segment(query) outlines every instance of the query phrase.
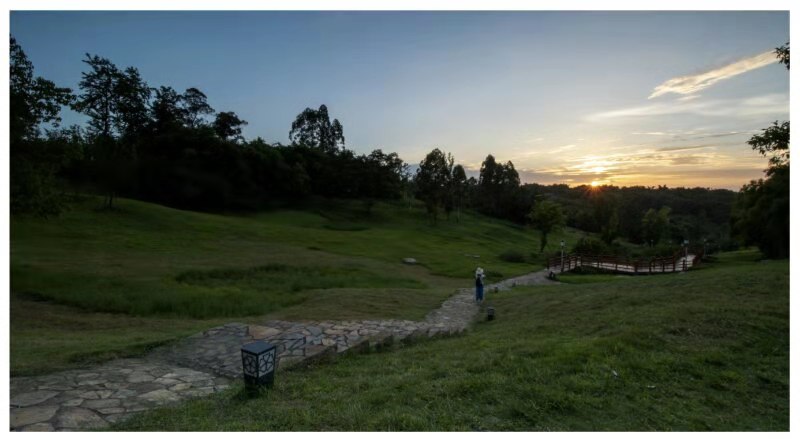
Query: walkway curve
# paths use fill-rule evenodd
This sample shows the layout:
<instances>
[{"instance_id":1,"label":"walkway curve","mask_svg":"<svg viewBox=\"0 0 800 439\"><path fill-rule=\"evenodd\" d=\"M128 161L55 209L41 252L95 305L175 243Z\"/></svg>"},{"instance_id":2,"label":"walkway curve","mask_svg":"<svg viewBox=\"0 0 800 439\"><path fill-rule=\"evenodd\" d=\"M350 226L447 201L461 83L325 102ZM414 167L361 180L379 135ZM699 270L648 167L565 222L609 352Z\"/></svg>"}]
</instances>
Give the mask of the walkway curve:
<instances>
[{"instance_id":1,"label":"walkway curve","mask_svg":"<svg viewBox=\"0 0 800 439\"><path fill-rule=\"evenodd\" d=\"M12 431L75 431L102 428L141 411L191 398L205 396L229 388L232 381L241 378L241 346L247 342L264 340L276 345L279 353L279 368L283 369L347 351L374 348L410 337L429 337L462 333L474 321L479 311L474 301L474 291L471 287L458 290L437 309L430 312L423 321L393 320L311 321L295 322L273 320L257 325L230 323L204 331L173 344L156 349L142 358L120 359L91 367L32 377L11 378L10 421ZM547 270L541 270L485 286L488 298L494 292L507 290L516 286L553 283L547 279Z\"/></svg>"}]
</instances>

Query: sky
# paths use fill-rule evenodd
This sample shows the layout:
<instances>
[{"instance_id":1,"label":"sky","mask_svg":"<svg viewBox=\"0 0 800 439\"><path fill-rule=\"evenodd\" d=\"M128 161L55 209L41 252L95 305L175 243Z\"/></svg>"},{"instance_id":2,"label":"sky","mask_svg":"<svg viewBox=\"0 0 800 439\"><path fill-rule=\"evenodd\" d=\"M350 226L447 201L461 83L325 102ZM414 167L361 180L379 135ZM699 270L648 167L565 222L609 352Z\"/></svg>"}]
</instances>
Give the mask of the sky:
<instances>
[{"instance_id":1,"label":"sky","mask_svg":"<svg viewBox=\"0 0 800 439\"><path fill-rule=\"evenodd\" d=\"M789 12L312 12L11 12L11 32L33 63L36 74L77 90L86 53L108 58L119 67L135 66L151 86L167 85L181 91L193 86L203 91L216 111L233 111L250 123L243 129L245 137L287 144L291 122L303 109L324 104L343 125L347 148L362 154L380 148L398 153L407 163L416 164L434 147L450 153L474 175L489 153L501 162L512 161L524 182L577 184L658 185L739 189L747 181L761 177L768 161L753 151L745 141L776 120L789 120L789 73L770 52L789 40ZM82 123L83 117L66 110L63 124Z\"/></svg>"}]
</instances>

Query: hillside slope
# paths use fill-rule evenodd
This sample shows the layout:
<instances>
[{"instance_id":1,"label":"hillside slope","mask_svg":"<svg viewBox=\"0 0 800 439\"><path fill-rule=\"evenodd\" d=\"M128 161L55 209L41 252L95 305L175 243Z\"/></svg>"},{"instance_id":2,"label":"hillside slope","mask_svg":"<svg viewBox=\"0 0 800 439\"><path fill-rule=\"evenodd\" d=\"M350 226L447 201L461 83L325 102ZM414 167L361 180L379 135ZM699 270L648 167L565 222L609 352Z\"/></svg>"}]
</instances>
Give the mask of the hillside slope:
<instances>
[{"instance_id":1,"label":"hillside slope","mask_svg":"<svg viewBox=\"0 0 800 439\"><path fill-rule=\"evenodd\" d=\"M204 430L295 431L408 430L412 431L473 430L484 431L513 430L752 431L789 430L789 264L785 261L755 262L754 252L727 255L719 262L682 275L626 277L614 282L578 285L559 285L519 288L489 298L498 313L495 321L480 323L464 336L421 342L390 352L351 356L308 369L281 373L274 388L257 398L241 398L240 387L209 398L145 414L113 428L121 430Z\"/></svg>"},{"instance_id":2,"label":"hillside slope","mask_svg":"<svg viewBox=\"0 0 800 439\"><path fill-rule=\"evenodd\" d=\"M539 268L530 254L538 241L538 233L477 215L462 214L460 222L443 220L432 226L419 206L411 207L377 203L368 216L361 202L323 201L295 210L280 210L250 215L218 215L178 210L132 200L120 199L116 211L97 210L102 200L89 197L71 206L61 217L48 219L13 217L11 227L11 309L12 373L19 374L39 373L123 355L138 354L152 346L228 321L266 317L292 320L386 318L421 319L459 287L469 286L475 266L483 265L491 282ZM509 263L498 256L509 249L528 255L527 263ZM580 232L569 231L551 238L554 247L563 236L572 241ZM405 257L415 258L420 265L402 264Z\"/></svg>"}]
</instances>

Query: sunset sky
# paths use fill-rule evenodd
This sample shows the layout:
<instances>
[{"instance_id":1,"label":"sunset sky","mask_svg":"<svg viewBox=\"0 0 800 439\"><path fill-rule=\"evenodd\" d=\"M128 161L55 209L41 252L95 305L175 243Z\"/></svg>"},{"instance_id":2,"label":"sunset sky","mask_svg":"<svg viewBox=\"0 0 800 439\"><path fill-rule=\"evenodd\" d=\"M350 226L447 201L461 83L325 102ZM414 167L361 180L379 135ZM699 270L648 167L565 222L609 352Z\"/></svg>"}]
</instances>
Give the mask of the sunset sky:
<instances>
[{"instance_id":1,"label":"sunset sky","mask_svg":"<svg viewBox=\"0 0 800 439\"><path fill-rule=\"evenodd\" d=\"M458 162L475 171L489 152L500 161L513 161L524 182L582 184L698 186L737 189L750 179L761 177L767 161L749 148L747 139L776 120L789 119L789 75L771 51L789 40L789 12L106 12L11 12L11 31L34 64L37 74L77 90L85 52L109 58L119 67L136 66L151 86L170 85L180 91L192 86L203 90L216 111L233 111L250 123L243 132L248 139L262 136L266 141L287 143L291 122L302 109L327 104L331 115L343 123L347 147L361 153L378 148L397 152L405 161L416 165L434 146L453 154ZM82 116L67 112L64 123L79 123Z\"/></svg>"}]
</instances>

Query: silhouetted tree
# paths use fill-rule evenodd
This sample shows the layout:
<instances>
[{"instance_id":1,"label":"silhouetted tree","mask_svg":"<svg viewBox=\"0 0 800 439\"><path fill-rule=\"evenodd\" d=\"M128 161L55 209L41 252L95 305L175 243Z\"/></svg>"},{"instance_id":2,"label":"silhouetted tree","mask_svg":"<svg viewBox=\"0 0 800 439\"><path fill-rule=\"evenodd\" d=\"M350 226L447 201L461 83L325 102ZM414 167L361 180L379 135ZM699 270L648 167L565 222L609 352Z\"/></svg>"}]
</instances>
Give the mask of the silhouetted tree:
<instances>
[{"instance_id":1,"label":"silhouetted tree","mask_svg":"<svg viewBox=\"0 0 800 439\"><path fill-rule=\"evenodd\" d=\"M452 175L450 181L450 196L452 203L456 210L457 214L456 218L458 223L460 220L461 209L463 205L467 190L467 179L465 170L463 166L459 164L454 166L452 170Z\"/></svg>"},{"instance_id":2,"label":"silhouetted tree","mask_svg":"<svg viewBox=\"0 0 800 439\"><path fill-rule=\"evenodd\" d=\"M734 214L732 218L733 233L739 237L747 245L757 245L762 252L768 257L781 258L789 257L790 249L789 245L790 227L790 189L789 166L773 167L771 174L768 178L750 182L742 187L734 205Z\"/></svg>"},{"instance_id":3,"label":"silhouetted tree","mask_svg":"<svg viewBox=\"0 0 800 439\"><path fill-rule=\"evenodd\" d=\"M533 226L540 230L540 254L547 244L547 236L552 232L559 230L565 223L564 217L560 205L554 202L547 200L541 200L536 203L528 216Z\"/></svg>"},{"instance_id":4,"label":"silhouetted tree","mask_svg":"<svg viewBox=\"0 0 800 439\"><path fill-rule=\"evenodd\" d=\"M106 207L112 208L115 195L126 182L125 177L129 175L130 167L128 160L132 157L131 142L119 142L117 134L120 128L125 129L136 116L136 104L131 105L126 109L131 110L131 120L124 120L122 111L123 101L120 92L124 91L132 103L138 100L137 85L131 83L139 81L138 72L132 71L130 77L123 73L108 59L86 54L86 58L83 62L89 66L90 70L82 73L82 79L79 84L82 93L78 98L75 108L89 116L89 132L92 149L90 157L93 161L93 171L97 180L106 192Z\"/></svg>"},{"instance_id":5,"label":"silhouetted tree","mask_svg":"<svg viewBox=\"0 0 800 439\"><path fill-rule=\"evenodd\" d=\"M231 140L237 142L244 139L241 135L242 127L248 123L241 119L233 112L219 112L217 115L213 125L215 131L219 137L225 140Z\"/></svg>"},{"instance_id":6,"label":"silhouetted tree","mask_svg":"<svg viewBox=\"0 0 800 439\"><path fill-rule=\"evenodd\" d=\"M163 134L173 132L184 126L185 118L185 114L182 107L183 97L175 90L171 87L166 86L162 86L155 90L155 97L151 109L155 132L159 134Z\"/></svg>"},{"instance_id":7,"label":"silhouetted tree","mask_svg":"<svg viewBox=\"0 0 800 439\"><path fill-rule=\"evenodd\" d=\"M11 141L30 140L37 138L40 133L39 128L42 123L51 123L57 126L61 122L60 115L61 106L70 105L75 100L72 91L68 88L57 87L53 82L41 77L34 76L34 68L19 44L11 36L9 57L10 61L10 135Z\"/></svg>"},{"instance_id":8,"label":"silhouetted tree","mask_svg":"<svg viewBox=\"0 0 800 439\"><path fill-rule=\"evenodd\" d=\"M672 210L668 207L663 207L657 211L651 208L645 214L642 220L642 233L644 240L652 246L658 245L661 240L665 235L669 226L669 215Z\"/></svg>"},{"instance_id":9,"label":"silhouetted tree","mask_svg":"<svg viewBox=\"0 0 800 439\"><path fill-rule=\"evenodd\" d=\"M115 118L118 104L118 82L121 75L119 69L109 60L96 55L92 56L87 53L86 58L83 62L89 66L90 70L82 73L82 79L78 85L83 93L79 95L75 108L89 117L89 133L95 137L101 137L105 140L113 139L115 135L113 129L116 122Z\"/></svg>"},{"instance_id":10,"label":"silhouetted tree","mask_svg":"<svg viewBox=\"0 0 800 439\"><path fill-rule=\"evenodd\" d=\"M790 121L785 121L780 124L775 120L772 126L762 130L762 134L755 135L747 142L755 151L759 152L762 156L769 157L769 167L766 172L769 176L775 167L788 166L789 160L790 126Z\"/></svg>"},{"instance_id":11,"label":"silhouetted tree","mask_svg":"<svg viewBox=\"0 0 800 439\"><path fill-rule=\"evenodd\" d=\"M451 176L451 168L453 161L452 155L446 155L437 148L432 151L421 161L416 173L414 180L417 191L417 196L425 203L426 209L435 224L436 223L440 207L443 205L449 188L449 180Z\"/></svg>"},{"instance_id":12,"label":"silhouetted tree","mask_svg":"<svg viewBox=\"0 0 800 439\"><path fill-rule=\"evenodd\" d=\"M133 67L128 67L122 72L118 72L115 85L115 113L114 122L123 142L132 145L138 138L142 136L147 128L151 123L149 109L151 90L141 77L137 69Z\"/></svg>"},{"instance_id":13,"label":"silhouetted tree","mask_svg":"<svg viewBox=\"0 0 800 439\"><path fill-rule=\"evenodd\" d=\"M12 213L33 213L45 216L58 214L62 210L63 204L55 184L56 176L66 163L72 156L69 145L54 138L41 139L40 126L47 122L57 127L60 122L60 106L72 104L74 98L70 89L58 87L51 81L34 75L33 65L15 39L11 36L9 57L10 65L10 124L9 128L10 152L10 205Z\"/></svg>"},{"instance_id":14,"label":"silhouetted tree","mask_svg":"<svg viewBox=\"0 0 800 439\"><path fill-rule=\"evenodd\" d=\"M529 206L516 206L520 199L519 189L520 181L519 176L511 161L501 164L497 163L493 155L488 155L482 164L480 171L478 183L481 210L486 214L518 221L524 221L524 217L527 213Z\"/></svg>"},{"instance_id":15,"label":"silhouetted tree","mask_svg":"<svg viewBox=\"0 0 800 439\"><path fill-rule=\"evenodd\" d=\"M589 193L593 195L592 200L594 207L594 218L599 228L602 241L610 246L619 235L619 200L618 195L606 190L604 186L593 190Z\"/></svg>"},{"instance_id":16,"label":"silhouetted tree","mask_svg":"<svg viewBox=\"0 0 800 439\"><path fill-rule=\"evenodd\" d=\"M496 174L501 173L493 155L489 154L482 163L480 170L478 182L478 186L481 205L484 212L489 214L496 215L498 199L497 195Z\"/></svg>"},{"instance_id":17,"label":"silhouetted tree","mask_svg":"<svg viewBox=\"0 0 800 439\"><path fill-rule=\"evenodd\" d=\"M790 165L789 149L790 139L790 122L786 121L779 124L776 120L772 126L764 129L762 133L753 136L748 142L752 149L769 158L768 168L765 172L766 178L752 181L742 187L737 197L731 221L733 232L747 244L756 244L766 256L781 258L789 257L790 211L789 185ZM788 70L790 61L789 42L784 46L777 48L775 52L779 60Z\"/></svg>"},{"instance_id":18,"label":"silhouetted tree","mask_svg":"<svg viewBox=\"0 0 800 439\"><path fill-rule=\"evenodd\" d=\"M776 48L775 52L778 58L780 63L784 64L788 70L790 67L790 45L788 41L785 45Z\"/></svg>"},{"instance_id":19,"label":"silhouetted tree","mask_svg":"<svg viewBox=\"0 0 800 439\"><path fill-rule=\"evenodd\" d=\"M203 116L213 114L214 110L207 102L207 96L202 92L196 88L188 88L183 94L181 99L186 121L189 127L196 128L204 123Z\"/></svg>"},{"instance_id":20,"label":"silhouetted tree","mask_svg":"<svg viewBox=\"0 0 800 439\"><path fill-rule=\"evenodd\" d=\"M289 134L289 139L295 144L299 144L319 148L326 152L336 152L340 146L344 147L345 141L342 124L336 118L331 123L327 108L325 105L321 105L318 110L307 108L295 118Z\"/></svg>"}]
</instances>

